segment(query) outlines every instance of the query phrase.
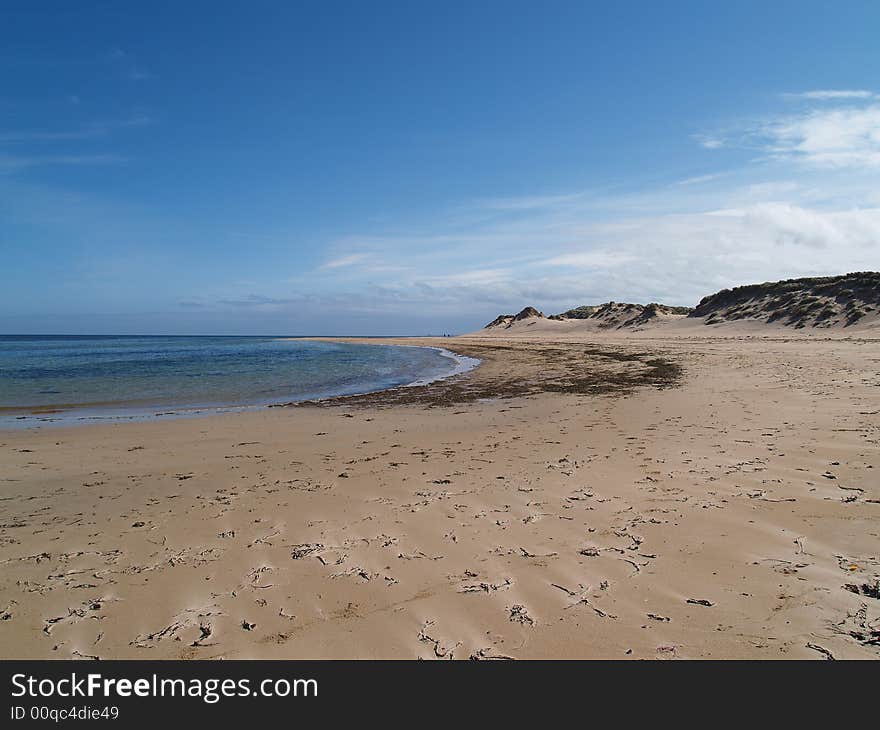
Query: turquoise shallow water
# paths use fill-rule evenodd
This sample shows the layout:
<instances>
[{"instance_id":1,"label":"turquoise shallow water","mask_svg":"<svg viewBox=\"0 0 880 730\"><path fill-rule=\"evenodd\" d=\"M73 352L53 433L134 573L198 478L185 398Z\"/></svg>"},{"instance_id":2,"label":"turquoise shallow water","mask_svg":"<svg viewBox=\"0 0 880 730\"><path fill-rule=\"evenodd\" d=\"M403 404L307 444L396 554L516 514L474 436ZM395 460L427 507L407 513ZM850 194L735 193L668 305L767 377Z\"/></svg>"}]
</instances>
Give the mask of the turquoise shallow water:
<instances>
[{"instance_id":1,"label":"turquoise shallow water","mask_svg":"<svg viewBox=\"0 0 880 730\"><path fill-rule=\"evenodd\" d=\"M23 425L44 422L144 416L175 409L184 410L265 405L271 403L367 392L445 377L475 364L438 348L348 344L260 337L57 336L0 336L0 426Z\"/></svg>"}]
</instances>

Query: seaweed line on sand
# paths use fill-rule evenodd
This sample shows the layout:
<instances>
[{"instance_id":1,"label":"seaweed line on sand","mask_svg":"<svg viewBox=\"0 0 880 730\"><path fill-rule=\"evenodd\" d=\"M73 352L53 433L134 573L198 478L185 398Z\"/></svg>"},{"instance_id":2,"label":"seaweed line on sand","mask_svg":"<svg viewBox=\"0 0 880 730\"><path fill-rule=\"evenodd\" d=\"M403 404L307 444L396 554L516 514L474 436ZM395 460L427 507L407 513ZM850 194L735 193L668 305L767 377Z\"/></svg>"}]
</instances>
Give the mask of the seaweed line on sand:
<instances>
[{"instance_id":1,"label":"seaweed line on sand","mask_svg":"<svg viewBox=\"0 0 880 730\"><path fill-rule=\"evenodd\" d=\"M418 386L405 386L364 394L332 397L323 399L275 404L271 407L312 406L363 406L376 407L398 405L450 406L483 400L515 398L548 392L585 395L626 395L641 387L665 388L678 386L683 375L683 368L679 363L655 353L610 347L567 343L547 343L509 344L474 342L458 342L444 345L458 354L480 359L480 366L463 374Z\"/></svg>"}]
</instances>

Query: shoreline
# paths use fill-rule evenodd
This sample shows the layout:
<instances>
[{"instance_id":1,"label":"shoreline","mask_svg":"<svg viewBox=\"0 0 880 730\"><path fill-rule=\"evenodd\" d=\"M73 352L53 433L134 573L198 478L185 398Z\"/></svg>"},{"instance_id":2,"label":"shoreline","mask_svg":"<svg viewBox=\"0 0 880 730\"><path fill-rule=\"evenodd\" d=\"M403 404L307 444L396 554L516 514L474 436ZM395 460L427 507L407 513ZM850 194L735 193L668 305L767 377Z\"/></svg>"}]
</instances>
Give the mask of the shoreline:
<instances>
[{"instance_id":1,"label":"shoreline","mask_svg":"<svg viewBox=\"0 0 880 730\"><path fill-rule=\"evenodd\" d=\"M283 403L273 399L264 402L254 403L203 405L137 405L114 401L99 403L65 404L49 404L37 407L25 407L7 406L0 407L0 432L34 428L49 427L79 426L97 423L127 423L184 418L190 418L242 412L279 406ZM428 345L391 344L358 341L364 346L408 347L434 350L456 363L451 372L431 377L421 377L411 382L368 391L327 395L320 398L303 398L283 404L319 402L323 400L379 394L386 390L427 385L464 374L480 366L480 361L454 352L444 347ZM274 338L281 341L309 340L347 342L346 338L301 337L297 338Z\"/></svg>"},{"instance_id":2,"label":"shoreline","mask_svg":"<svg viewBox=\"0 0 880 730\"><path fill-rule=\"evenodd\" d=\"M880 502L876 368L880 347L876 340L613 338L546 339L462 337L441 344L483 359L479 369L441 383L326 402L193 418L0 433L0 614L0 643L7 658L633 658L841 658L879 659L880 604L869 592L880 575Z\"/></svg>"}]
</instances>

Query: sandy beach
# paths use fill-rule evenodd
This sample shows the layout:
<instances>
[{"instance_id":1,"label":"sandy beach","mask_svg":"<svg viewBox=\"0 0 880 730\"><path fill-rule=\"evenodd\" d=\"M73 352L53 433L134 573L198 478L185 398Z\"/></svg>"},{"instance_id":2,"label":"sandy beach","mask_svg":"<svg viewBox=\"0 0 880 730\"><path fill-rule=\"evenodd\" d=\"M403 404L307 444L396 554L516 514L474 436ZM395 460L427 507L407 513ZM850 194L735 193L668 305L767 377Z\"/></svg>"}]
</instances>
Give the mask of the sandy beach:
<instances>
[{"instance_id":1,"label":"sandy beach","mask_svg":"<svg viewBox=\"0 0 880 730\"><path fill-rule=\"evenodd\" d=\"M484 361L478 369L448 381L321 403L174 420L4 431L0 436L0 639L4 658L422 658L426 659L633 658L880 658L880 453L879 340L875 335L808 335L781 329L701 330L592 335L563 331L402 341L443 347Z\"/></svg>"}]
</instances>

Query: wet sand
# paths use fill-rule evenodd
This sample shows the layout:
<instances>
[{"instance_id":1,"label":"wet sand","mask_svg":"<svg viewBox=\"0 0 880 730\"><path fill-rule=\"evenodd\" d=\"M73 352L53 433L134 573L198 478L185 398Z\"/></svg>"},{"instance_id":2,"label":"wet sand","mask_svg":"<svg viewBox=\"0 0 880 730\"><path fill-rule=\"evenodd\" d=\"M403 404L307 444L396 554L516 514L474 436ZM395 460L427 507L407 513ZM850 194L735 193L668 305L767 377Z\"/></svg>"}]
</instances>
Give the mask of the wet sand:
<instances>
[{"instance_id":1,"label":"wet sand","mask_svg":"<svg viewBox=\"0 0 880 730\"><path fill-rule=\"evenodd\" d=\"M265 658L880 658L880 391L880 339L800 337L781 332L773 336L550 336L444 338L421 341L484 359L481 368L447 382L313 404L183 419L0 432L0 653L8 657Z\"/></svg>"}]
</instances>

